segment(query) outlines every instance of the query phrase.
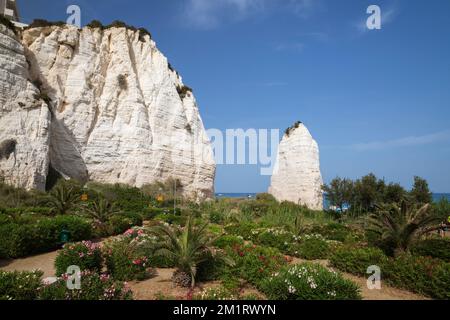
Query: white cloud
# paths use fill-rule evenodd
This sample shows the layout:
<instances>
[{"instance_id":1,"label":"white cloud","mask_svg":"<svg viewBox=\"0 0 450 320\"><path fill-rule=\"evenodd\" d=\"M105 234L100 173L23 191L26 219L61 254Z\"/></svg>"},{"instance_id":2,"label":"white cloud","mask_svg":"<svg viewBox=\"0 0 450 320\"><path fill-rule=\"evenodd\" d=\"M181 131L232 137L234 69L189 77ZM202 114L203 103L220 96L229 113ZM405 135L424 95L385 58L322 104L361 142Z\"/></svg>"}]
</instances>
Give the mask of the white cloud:
<instances>
[{"instance_id":1,"label":"white cloud","mask_svg":"<svg viewBox=\"0 0 450 320\"><path fill-rule=\"evenodd\" d=\"M360 151L370 151L388 149L393 148L406 147L410 147L426 145L432 144L440 142L445 142L450 141L450 130L445 130L447 131L443 131L431 134L419 136L411 136L398 139L383 141L378 141L366 143L355 144L347 147L353 150Z\"/></svg>"},{"instance_id":2,"label":"white cloud","mask_svg":"<svg viewBox=\"0 0 450 320\"><path fill-rule=\"evenodd\" d=\"M218 26L226 20L233 20L245 18L253 14L267 11L276 6L286 8L295 13L306 17L314 6L320 0L290 0L283 2L275 0L188 0L184 9L183 16L191 26L206 29L210 29Z\"/></svg>"}]
</instances>

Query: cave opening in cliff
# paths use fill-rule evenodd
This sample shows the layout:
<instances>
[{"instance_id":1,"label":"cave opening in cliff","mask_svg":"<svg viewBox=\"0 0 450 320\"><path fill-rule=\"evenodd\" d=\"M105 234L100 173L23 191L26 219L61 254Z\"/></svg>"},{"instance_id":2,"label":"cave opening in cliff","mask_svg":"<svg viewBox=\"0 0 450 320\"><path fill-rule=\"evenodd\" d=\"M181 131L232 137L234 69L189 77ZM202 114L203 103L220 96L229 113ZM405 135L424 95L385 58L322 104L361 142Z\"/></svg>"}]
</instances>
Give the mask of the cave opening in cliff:
<instances>
[{"instance_id":1,"label":"cave opening in cliff","mask_svg":"<svg viewBox=\"0 0 450 320\"><path fill-rule=\"evenodd\" d=\"M50 191L57 183L60 179L64 179L62 175L56 170L53 167L51 163L50 162L46 181L46 185L45 187L46 191Z\"/></svg>"}]
</instances>

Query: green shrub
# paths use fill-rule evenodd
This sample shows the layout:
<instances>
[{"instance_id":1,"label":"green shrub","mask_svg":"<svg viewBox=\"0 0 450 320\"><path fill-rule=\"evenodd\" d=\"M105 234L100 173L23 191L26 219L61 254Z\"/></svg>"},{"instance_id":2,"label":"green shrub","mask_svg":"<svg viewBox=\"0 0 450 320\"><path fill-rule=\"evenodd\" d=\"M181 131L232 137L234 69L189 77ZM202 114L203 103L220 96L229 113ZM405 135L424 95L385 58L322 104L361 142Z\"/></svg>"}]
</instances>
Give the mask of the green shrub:
<instances>
[{"instance_id":1,"label":"green shrub","mask_svg":"<svg viewBox=\"0 0 450 320\"><path fill-rule=\"evenodd\" d=\"M312 238L302 240L298 247L298 255L302 258L309 260L325 259L329 256L330 252L330 248L328 244L325 240L317 238L312 237Z\"/></svg>"},{"instance_id":2,"label":"green shrub","mask_svg":"<svg viewBox=\"0 0 450 320\"><path fill-rule=\"evenodd\" d=\"M330 261L331 265L337 268L342 271L362 276L366 276L368 267L375 265L379 266L381 268L386 262L388 258L386 256L380 249L374 248L361 248L357 249L343 248L336 251L331 257Z\"/></svg>"},{"instance_id":3,"label":"green shrub","mask_svg":"<svg viewBox=\"0 0 450 320\"><path fill-rule=\"evenodd\" d=\"M223 235L221 236L215 240L214 245L214 246L223 249L236 247L234 246L240 246L244 245L244 241L242 237L234 235Z\"/></svg>"},{"instance_id":4,"label":"green shrub","mask_svg":"<svg viewBox=\"0 0 450 320\"><path fill-rule=\"evenodd\" d=\"M41 284L41 279L44 273L40 271L26 272L8 272L0 270L0 300L34 300L37 296L38 289Z\"/></svg>"},{"instance_id":5,"label":"green shrub","mask_svg":"<svg viewBox=\"0 0 450 320\"><path fill-rule=\"evenodd\" d=\"M176 88L179 95L181 99L184 99L187 95L192 94L193 91L192 88L189 87L185 85L181 86L177 86Z\"/></svg>"},{"instance_id":6,"label":"green shrub","mask_svg":"<svg viewBox=\"0 0 450 320\"><path fill-rule=\"evenodd\" d=\"M261 286L262 290L270 300L357 300L361 299L359 287L351 281L345 279L339 274L328 270L324 267L317 264L312 264L307 263L285 267L270 277L264 280Z\"/></svg>"},{"instance_id":7,"label":"green shrub","mask_svg":"<svg viewBox=\"0 0 450 320\"><path fill-rule=\"evenodd\" d=\"M39 28L43 27L60 26L65 26L66 24L65 22L61 21L52 22L42 19L35 19L32 23L25 28L26 29Z\"/></svg>"},{"instance_id":8,"label":"green shrub","mask_svg":"<svg viewBox=\"0 0 450 320\"><path fill-rule=\"evenodd\" d=\"M268 211L271 204L270 202L260 201L248 200L250 201L243 201L239 206L240 211L245 214L249 215L253 217L260 217L265 215Z\"/></svg>"},{"instance_id":9,"label":"green shrub","mask_svg":"<svg viewBox=\"0 0 450 320\"><path fill-rule=\"evenodd\" d=\"M125 75L121 74L119 76L118 74L117 81L118 79L119 88L122 90L127 90L128 88L128 84L127 77Z\"/></svg>"},{"instance_id":10,"label":"green shrub","mask_svg":"<svg viewBox=\"0 0 450 320\"><path fill-rule=\"evenodd\" d=\"M22 257L33 254L45 252L57 249L61 244L61 232L64 230L68 232L70 241L78 241L90 239L92 236L92 228L89 222L81 218L73 216L58 216L54 218L42 218L32 223L23 224L11 223L0 226L0 253L3 257L16 258Z\"/></svg>"},{"instance_id":11,"label":"green shrub","mask_svg":"<svg viewBox=\"0 0 450 320\"><path fill-rule=\"evenodd\" d=\"M138 29L139 33L139 39L141 42L145 42L146 41L145 36L149 36L150 39L152 39L152 36L150 32L146 29L141 27L141 28Z\"/></svg>"},{"instance_id":12,"label":"green shrub","mask_svg":"<svg viewBox=\"0 0 450 320\"><path fill-rule=\"evenodd\" d=\"M332 240L344 242L350 234L351 232L350 228L347 227L341 224L335 223L329 223L331 224L320 225L316 225L311 228L310 233L319 234L320 234L329 240Z\"/></svg>"},{"instance_id":13,"label":"green shrub","mask_svg":"<svg viewBox=\"0 0 450 320\"><path fill-rule=\"evenodd\" d=\"M142 193L140 189L138 188L120 184L113 184L88 183L88 189L99 194L110 202L115 204L122 212L127 212L140 213L147 209L149 206L154 204L154 201L149 197Z\"/></svg>"},{"instance_id":14,"label":"green shrub","mask_svg":"<svg viewBox=\"0 0 450 320\"><path fill-rule=\"evenodd\" d=\"M278 249L282 252L287 254L291 252L294 242L294 235L289 232L279 228L272 228L263 231L256 236L255 242L260 245L273 247Z\"/></svg>"},{"instance_id":15,"label":"green shrub","mask_svg":"<svg viewBox=\"0 0 450 320\"><path fill-rule=\"evenodd\" d=\"M439 259L434 259L427 257L419 257L408 254L399 255L396 259L385 256L380 249L373 248L351 249L346 249L338 250L332 257L330 261L332 265L342 271L351 273L357 275L366 276L367 268L372 265L380 266L382 279L391 285L434 298L441 299L450 299L450 264Z\"/></svg>"},{"instance_id":16,"label":"green shrub","mask_svg":"<svg viewBox=\"0 0 450 320\"><path fill-rule=\"evenodd\" d=\"M274 196L268 193L260 193L256 195L256 200L259 201L272 202L276 203L278 202Z\"/></svg>"},{"instance_id":17,"label":"green shrub","mask_svg":"<svg viewBox=\"0 0 450 320\"><path fill-rule=\"evenodd\" d=\"M436 259L432 259L428 257L416 257L408 254L404 254L393 259L389 259L381 266L382 274L387 282L394 286L439 299L450 299L450 264Z\"/></svg>"},{"instance_id":18,"label":"green shrub","mask_svg":"<svg viewBox=\"0 0 450 320\"><path fill-rule=\"evenodd\" d=\"M160 214L155 217L155 220L168 223L169 224L173 224L182 226L185 225L187 218L186 216L181 216L173 214L169 214L163 213L165 214Z\"/></svg>"},{"instance_id":19,"label":"green shrub","mask_svg":"<svg viewBox=\"0 0 450 320\"><path fill-rule=\"evenodd\" d=\"M4 25L5 26L16 34L17 33L16 29L14 25L10 20L6 18L2 15L0 15L0 24Z\"/></svg>"},{"instance_id":20,"label":"green shrub","mask_svg":"<svg viewBox=\"0 0 450 320\"><path fill-rule=\"evenodd\" d=\"M58 216L53 218L46 218L38 221L36 225L37 241L39 245L38 252L50 251L58 248L62 244L61 239L61 234L64 230L68 232L70 242L74 242L91 239L93 234L92 226L88 220L74 216Z\"/></svg>"},{"instance_id":21,"label":"green shrub","mask_svg":"<svg viewBox=\"0 0 450 320\"><path fill-rule=\"evenodd\" d=\"M96 28L103 29L103 25L100 21L96 20L91 21L89 24L86 25L87 27L95 29Z\"/></svg>"},{"instance_id":22,"label":"green shrub","mask_svg":"<svg viewBox=\"0 0 450 320\"><path fill-rule=\"evenodd\" d=\"M123 281L136 280L141 280L146 279L149 275L149 266L148 258L142 255L140 251L130 242L130 238L121 238L112 241L105 245L104 252L105 261L108 272L114 279Z\"/></svg>"},{"instance_id":23,"label":"green shrub","mask_svg":"<svg viewBox=\"0 0 450 320\"><path fill-rule=\"evenodd\" d=\"M60 276L67 272L68 267L73 266L78 266L82 272L86 270L101 273L103 260L101 251L99 245L90 242L84 241L80 243L70 244L64 245L63 249L59 252L55 260L56 275Z\"/></svg>"},{"instance_id":24,"label":"green shrub","mask_svg":"<svg viewBox=\"0 0 450 320\"><path fill-rule=\"evenodd\" d=\"M120 213L122 214L118 214L111 217L109 223L111 230L111 235L116 235L124 233L127 230L133 227L138 226L142 226L143 221L142 220L142 216L138 214L132 213Z\"/></svg>"},{"instance_id":25,"label":"green shrub","mask_svg":"<svg viewBox=\"0 0 450 320\"><path fill-rule=\"evenodd\" d=\"M220 279L224 272L227 266L222 259L218 259L211 255L208 255L203 262L199 263L197 268L197 272L196 277L198 281L214 281Z\"/></svg>"},{"instance_id":26,"label":"green shrub","mask_svg":"<svg viewBox=\"0 0 450 320\"><path fill-rule=\"evenodd\" d=\"M228 251L232 259L236 262L236 266L231 271L235 278L237 276L246 280L257 287L261 284L261 280L269 276L283 265L287 264L287 260L285 258L277 249L273 248L262 247L254 245L246 245L242 246L236 246Z\"/></svg>"},{"instance_id":27,"label":"green shrub","mask_svg":"<svg viewBox=\"0 0 450 320\"><path fill-rule=\"evenodd\" d=\"M258 229L258 225L253 223L252 223L245 222L241 223L232 224L225 226L225 231L230 234L235 234L233 235L241 236L245 239L248 240L252 240L254 236L255 236L254 231Z\"/></svg>"},{"instance_id":28,"label":"green shrub","mask_svg":"<svg viewBox=\"0 0 450 320\"><path fill-rule=\"evenodd\" d=\"M428 256L433 258L437 258L445 261L450 262L450 240L446 239L429 239L416 242L411 249L411 252L416 255L424 256Z\"/></svg>"},{"instance_id":29,"label":"green shrub","mask_svg":"<svg viewBox=\"0 0 450 320\"><path fill-rule=\"evenodd\" d=\"M226 217L226 216L223 212L214 210L209 213L209 219L211 223L220 224L224 222Z\"/></svg>"},{"instance_id":30,"label":"green shrub","mask_svg":"<svg viewBox=\"0 0 450 320\"><path fill-rule=\"evenodd\" d=\"M25 256L33 253L38 251L39 246L36 242L37 235L35 226L30 225L7 224L0 226L0 253L3 258L17 258Z\"/></svg>"},{"instance_id":31,"label":"green shrub","mask_svg":"<svg viewBox=\"0 0 450 320\"><path fill-rule=\"evenodd\" d=\"M65 278L59 278L58 281L52 284L43 286L39 289L39 300L91 300L89 301L98 300L132 300L132 292L124 283L115 281L111 277L107 275L88 272L83 272L81 275L81 290L71 290L67 288L67 284Z\"/></svg>"},{"instance_id":32,"label":"green shrub","mask_svg":"<svg viewBox=\"0 0 450 320\"><path fill-rule=\"evenodd\" d=\"M142 215L143 219L148 221L153 219L157 216L161 214L168 213L170 213L170 209L163 208L149 207L142 211ZM173 209L172 210L173 212Z\"/></svg>"},{"instance_id":33,"label":"green shrub","mask_svg":"<svg viewBox=\"0 0 450 320\"><path fill-rule=\"evenodd\" d=\"M14 153L16 149L17 141L13 139L8 139L1 142L0 143L0 160L5 159L9 159L10 155Z\"/></svg>"}]
</instances>

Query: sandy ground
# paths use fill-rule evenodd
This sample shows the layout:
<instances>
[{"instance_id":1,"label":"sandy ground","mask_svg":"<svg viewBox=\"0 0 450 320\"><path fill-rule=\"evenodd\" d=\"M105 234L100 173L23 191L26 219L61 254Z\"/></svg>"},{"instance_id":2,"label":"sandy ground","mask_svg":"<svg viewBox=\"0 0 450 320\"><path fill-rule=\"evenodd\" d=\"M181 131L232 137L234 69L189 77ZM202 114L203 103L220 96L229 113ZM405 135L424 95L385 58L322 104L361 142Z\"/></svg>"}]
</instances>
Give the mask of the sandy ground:
<instances>
[{"instance_id":1,"label":"sandy ground","mask_svg":"<svg viewBox=\"0 0 450 320\"><path fill-rule=\"evenodd\" d=\"M187 299L190 289L175 287L172 283L171 279L174 269L156 269L155 276L147 280L138 282L130 282L129 284L134 293L135 299L142 300L151 300L158 299L161 295L175 299ZM54 265L54 261L57 255L57 251L49 253L30 257L22 259L10 260L0 260L0 269L8 271L31 271L37 269L44 271L44 277L51 277L55 275ZM407 291L383 285L381 290L369 290L366 285L367 279L349 274L343 273L344 277L356 283L361 289L361 293L364 300L426 300L427 298ZM215 287L219 286L219 282L211 282L207 283L199 283L194 292L196 294L207 288ZM251 287L244 289L243 295L254 294L259 293ZM311 261L317 263L329 268L327 260ZM304 260L294 258L292 264L306 262Z\"/></svg>"},{"instance_id":2,"label":"sandy ground","mask_svg":"<svg viewBox=\"0 0 450 320\"><path fill-rule=\"evenodd\" d=\"M11 260L0 260L0 269L7 271L32 271L38 269L44 272L44 278L49 277L53 277L55 273L54 266L54 262L56 258L58 251L54 251L54 252L33 256L21 259Z\"/></svg>"}]
</instances>

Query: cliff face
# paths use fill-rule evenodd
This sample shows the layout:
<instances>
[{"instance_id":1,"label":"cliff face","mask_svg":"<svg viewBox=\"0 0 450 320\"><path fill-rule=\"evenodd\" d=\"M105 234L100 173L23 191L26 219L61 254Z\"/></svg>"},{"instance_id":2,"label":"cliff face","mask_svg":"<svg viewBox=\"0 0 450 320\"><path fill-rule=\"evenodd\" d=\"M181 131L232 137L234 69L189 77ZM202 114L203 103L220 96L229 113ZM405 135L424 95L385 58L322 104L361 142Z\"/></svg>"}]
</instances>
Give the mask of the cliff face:
<instances>
[{"instance_id":1,"label":"cliff face","mask_svg":"<svg viewBox=\"0 0 450 320\"><path fill-rule=\"evenodd\" d=\"M22 33L21 45L8 30L2 29L0 41L1 86L2 108L0 119L0 142L6 139L17 139L15 155L0 161L0 167L14 184L25 187L43 189L50 166L65 177L108 183L122 183L138 186L171 177L180 179L187 196L210 197L214 191L215 164L210 143L205 131L194 96L183 84L178 74L169 67L167 60L157 48L155 42L148 36L125 28L95 29L86 27L80 30L73 26L31 28ZM20 105L18 99L26 100Z\"/></svg>"},{"instance_id":2,"label":"cliff face","mask_svg":"<svg viewBox=\"0 0 450 320\"><path fill-rule=\"evenodd\" d=\"M280 143L275 167L269 191L278 201L289 201L304 205L314 210L323 210L323 195L321 187L323 183L320 170L319 150L317 142L313 139L307 128L302 123L296 128L292 129L289 135L285 135Z\"/></svg>"}]
</instances>

